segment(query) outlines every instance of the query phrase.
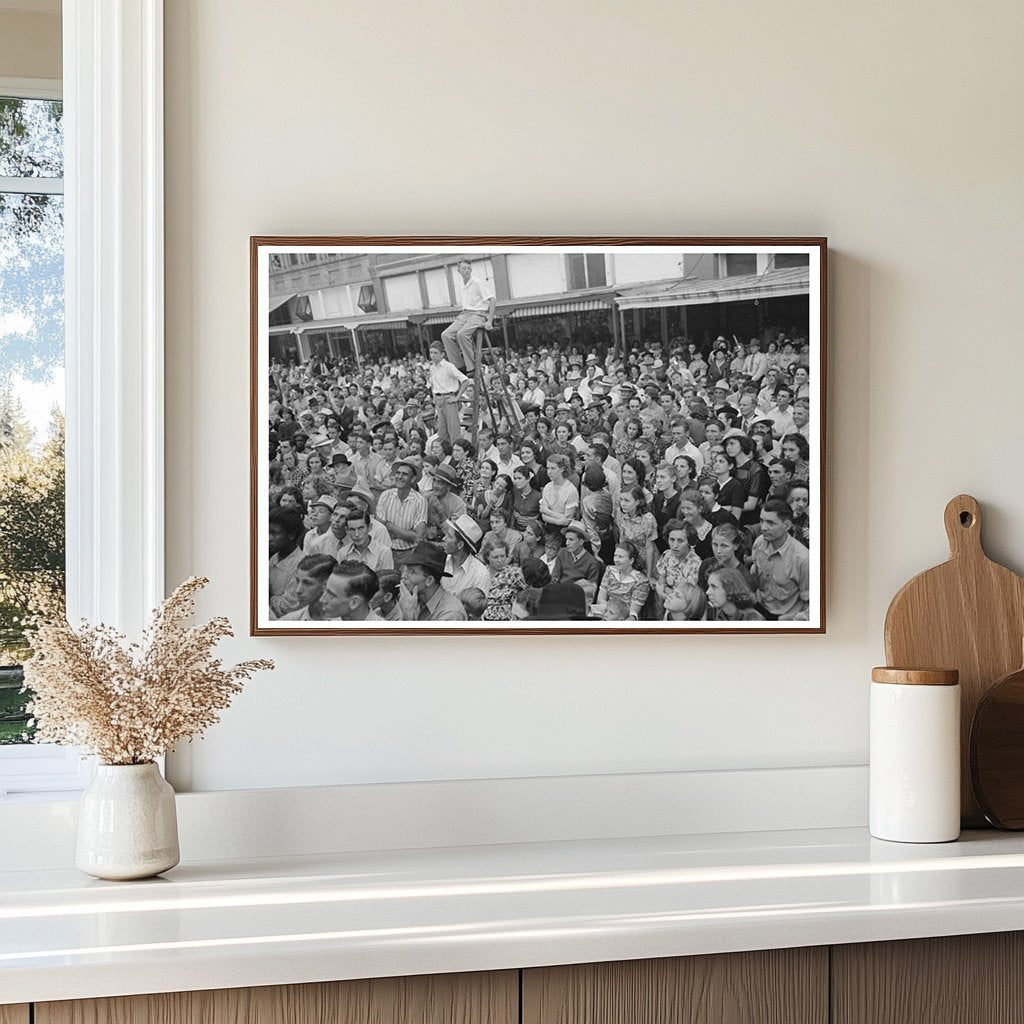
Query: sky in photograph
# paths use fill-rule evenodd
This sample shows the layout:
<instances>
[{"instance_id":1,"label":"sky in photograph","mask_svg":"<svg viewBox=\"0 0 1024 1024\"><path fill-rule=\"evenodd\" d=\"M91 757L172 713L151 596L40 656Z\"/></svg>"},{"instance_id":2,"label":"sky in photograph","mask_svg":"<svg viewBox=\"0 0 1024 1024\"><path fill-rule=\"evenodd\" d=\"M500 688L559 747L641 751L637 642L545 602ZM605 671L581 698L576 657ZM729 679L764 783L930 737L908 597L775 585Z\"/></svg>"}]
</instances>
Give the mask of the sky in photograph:
<instances>
[{"instance_id":1,"label":"sky in photograph","mask_svg":"<svg viewBox=\"0 0 1024 1024\"><path fill-rule=\"evenodd\" d=\"M64 410L63 327L63 197L7 193L0 194L0 390L9 391L19 399L38 444L46 438L53 408ZM62 174L61 121L52 115L59 105L41 101L0 100L0 176L25 179L58 177Z\"/></svg>"}]
</instances>

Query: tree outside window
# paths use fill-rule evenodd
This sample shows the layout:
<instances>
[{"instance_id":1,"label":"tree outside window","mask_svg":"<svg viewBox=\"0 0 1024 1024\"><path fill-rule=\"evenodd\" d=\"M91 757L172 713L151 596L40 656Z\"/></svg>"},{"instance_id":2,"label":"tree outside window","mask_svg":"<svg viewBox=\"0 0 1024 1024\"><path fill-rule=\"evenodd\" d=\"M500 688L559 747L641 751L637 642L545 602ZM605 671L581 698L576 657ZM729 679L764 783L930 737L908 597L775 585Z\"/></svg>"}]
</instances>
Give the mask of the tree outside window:
<instances>
[{"instance_id":1,"label":"tree outside window","mask_svg":"<svg viewBox=\"0 0 1024 1024\"><path fill-rule=\"evenodd\" d=\"M0 745L30 741L32 731L23 708L28 695L21 693L21 663L31 652L31 637L25 626L28 616L44 607L63 606L65 574L63 371L64 359L64 238L62 106L59 101L0 97Z\"/></svg>"}]
</instances>

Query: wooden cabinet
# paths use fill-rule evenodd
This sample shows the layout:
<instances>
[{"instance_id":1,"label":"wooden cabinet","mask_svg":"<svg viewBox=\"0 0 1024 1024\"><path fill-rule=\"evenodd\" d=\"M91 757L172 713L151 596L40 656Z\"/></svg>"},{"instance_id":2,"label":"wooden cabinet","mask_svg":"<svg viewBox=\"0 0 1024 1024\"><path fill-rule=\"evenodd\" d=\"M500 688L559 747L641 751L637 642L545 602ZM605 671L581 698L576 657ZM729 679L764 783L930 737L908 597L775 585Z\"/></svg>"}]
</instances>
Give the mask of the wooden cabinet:
<instances>
[{"instance_id":1,"label":"wooden cabinet","mask_svg":"<svg viewBox=\"0 0 1024 1024\"><path fill-rule=\"evenodd\" d=\"M834 946L832 950L831 979L833 1024L1009 1024L1024 1021L1024 933L996 933L988 934Z\"/></svg>"},{"instance_id":2,"label":"wooden cabinet","mask_svg":"<svg viewBox=\"0 0 1024 1024\"><path fill-rule=\"evenodd\" d=\"M1024 932L736 953L515 970L36 1003L33 1016L26 1005L0 1007L0 1024L141 1024L1011 1024L1024 1021Z\"/></svg>"},{"instance_id":3,"label":"wooden cabinet","mask_svg":"<svg viewBox=\"0 0 1024 1024\"><path fill-rule=\"evenodd\" d=\"M533 969L523 971L522 1024L753 1024L825 1024L828 1020L828 948L816 947Z\"/></svg>"},{"instance_id":4,"label":"wooden cabinet","mask_svg":"<svg viewBox=\"0 0 1024 1024\"><path fill-rule=\"evenodd\" d=\"M163 994L35 1004L34 1024L518 1024L518 971L441 975Z\"/></svg>"}]
</instances>

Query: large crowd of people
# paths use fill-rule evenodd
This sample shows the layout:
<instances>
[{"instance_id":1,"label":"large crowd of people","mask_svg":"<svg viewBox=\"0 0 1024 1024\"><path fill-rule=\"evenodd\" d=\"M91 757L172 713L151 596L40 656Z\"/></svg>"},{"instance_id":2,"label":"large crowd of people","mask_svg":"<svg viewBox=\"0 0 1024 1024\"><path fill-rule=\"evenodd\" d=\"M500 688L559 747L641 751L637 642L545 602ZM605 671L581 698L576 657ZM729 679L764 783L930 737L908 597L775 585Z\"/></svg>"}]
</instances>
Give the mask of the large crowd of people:
<instances>
[{"instance_id":1,"label":"large crowd of people","mask_svg":"<svg viewBox=\"0 0 1024 1024\"><path fill-rule=\"evenodd\" d=\"M374 362L316 356L303 364L272 362L269 371L269 616L276 621L411 622L606 620L699 622L805 620L809 613L809 512L819 456L810 446L811 375L806 332L774 325L753 337L646 343L622 357L572 344L525 348L482 370L489 396L475 396L467 349L448 337L431 345L429 360L418 354Z\"/></svg>"}]
</instances>

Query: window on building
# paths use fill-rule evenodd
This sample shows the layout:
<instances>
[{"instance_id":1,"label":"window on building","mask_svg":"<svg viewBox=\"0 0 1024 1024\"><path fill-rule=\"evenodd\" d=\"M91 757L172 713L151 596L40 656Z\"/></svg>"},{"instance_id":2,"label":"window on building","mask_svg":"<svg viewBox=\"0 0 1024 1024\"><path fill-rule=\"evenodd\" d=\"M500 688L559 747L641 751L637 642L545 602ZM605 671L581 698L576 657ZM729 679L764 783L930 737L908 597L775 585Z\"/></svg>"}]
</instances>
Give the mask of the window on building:
<instances>
[{"instance_id":1,"label":"window on building","mask_svg":"<svg viewBox=\"0 0 1024 1024\"><path fill-rule=\"evenodd\" d=\"M31 739L20 665L31 652L31 639L25 620L36 608L63 604L65 585L64 453L64 232L62 103L58 100L0 96L0 745L8 754Z\"/></svg>"},{"instance_id":2,"label":"window on building","mask_svg":"<svg viewBox=\"0 0 1024 1024\"><path fill-rule=\"evenodd\" d=\"M607 278L604 254L570 254L566 256L567 276L567 286L571 290L600 287L607 285Z\"/></svg>"},{"instance_id":3,"label":"window on building","mask_svg":"<svg viewBox=\"0 0 1024 1024\"><path fill-rule=\"evenodd\" d=\"M725 259L725 276L738 276L755 275L757 271L757 253L741 253L739 254L726 254Z\"/></svg>"},{"instance_id":4,"label":"window on building","mask_svg":"<svg viewBox=\"0 0 1024 1024\"><path fill-rule=\"evenodd\" d=\"M374 312L378 311L377 301L373 284L367 284L360 287L358 297L357 304L361 310L366 313Z\"/></svg>"},{"instance_id":5,"label":"window on building","mask_svg":"<svg viewBox=\"0 0 1024 1024\"><path fill-rule=\"evenodd\" d=\"M775 253L772 257L772 265L774 269L784 269L809 267L809 254L803 253Z\"/></svg>"}]
</instances>

